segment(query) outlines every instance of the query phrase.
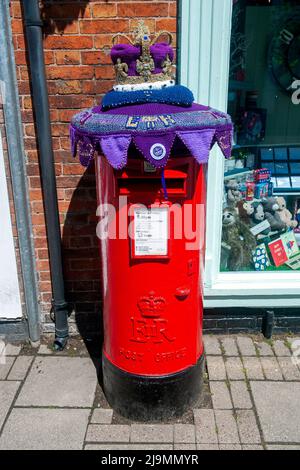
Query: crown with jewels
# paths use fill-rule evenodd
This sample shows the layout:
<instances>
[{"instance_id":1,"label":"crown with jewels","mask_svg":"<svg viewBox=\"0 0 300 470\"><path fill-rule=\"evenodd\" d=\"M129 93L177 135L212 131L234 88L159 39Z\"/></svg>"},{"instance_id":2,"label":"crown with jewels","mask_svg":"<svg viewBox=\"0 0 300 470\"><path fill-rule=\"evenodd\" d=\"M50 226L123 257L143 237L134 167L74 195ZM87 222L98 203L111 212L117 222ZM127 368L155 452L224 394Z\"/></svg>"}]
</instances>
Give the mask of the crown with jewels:
<instances>
[{"instance_id":1,"label":"crown with jewels","mask_svg":"<svg viewBox=\"0 0 300 470\"><path fill-rule=\"evenodd\" d=\"M174 66L173 62L174 56L174 52L171 46L173 38L172 34L167 31L161 31L151 40L149 28L141 20L132 35L132 39L125 35L119 33L113 37L113 46L111 50L111 57L114 64L116 75L116 80L118 85L139 85L137 84L160 82L174 80ZM116 40L121 37L125 38L129 43L116 44ZM168 36L169 42L157 42L161 36Z\"/></svg>"},{"instance_id":2,"label":"crown with jewels","mask_svg":"<svg viewBox=\"0 0 300 470\"><path fill-rule=\"evenodd\" d=\"M157 297L154 292L150 292L148 296L141 297L138 302L138 307L140 311L142 316L146 318L156 318L160 316L162 311L164 311L166 304L166 300L162 297Z\"/></svg>"}]
</instances>

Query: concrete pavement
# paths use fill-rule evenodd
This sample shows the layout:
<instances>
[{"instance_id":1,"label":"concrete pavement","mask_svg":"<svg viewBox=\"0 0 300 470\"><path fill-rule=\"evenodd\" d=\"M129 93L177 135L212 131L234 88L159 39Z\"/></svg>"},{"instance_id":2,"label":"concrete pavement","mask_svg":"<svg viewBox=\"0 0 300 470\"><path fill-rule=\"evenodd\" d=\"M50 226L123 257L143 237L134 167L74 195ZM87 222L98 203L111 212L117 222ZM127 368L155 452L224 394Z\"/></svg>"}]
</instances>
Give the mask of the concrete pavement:
<instances>
[{"instance_id":1,"label":"concrete pavement","mask_svg":"<svg viewBox=\"0 0 300 470\"><path fill-rule=\"evenodd\" d=\"M297 355L296 338L281 336L267 343L260 335L205 335L205 344L207 359L207 371L203 396L195 408L177 420L161 423L135 423L118 416L109 406L97 381L97 370L99 363L98 352L79 338L71 338L66 350L60 353L54 353L49 346L50 339L44 338L43 344L36 350L27 345L7 345L4 364L0 363L0 449L90 449L199 450L237 450L300 449L300 359Z\"/></svg>"}]
</instances>

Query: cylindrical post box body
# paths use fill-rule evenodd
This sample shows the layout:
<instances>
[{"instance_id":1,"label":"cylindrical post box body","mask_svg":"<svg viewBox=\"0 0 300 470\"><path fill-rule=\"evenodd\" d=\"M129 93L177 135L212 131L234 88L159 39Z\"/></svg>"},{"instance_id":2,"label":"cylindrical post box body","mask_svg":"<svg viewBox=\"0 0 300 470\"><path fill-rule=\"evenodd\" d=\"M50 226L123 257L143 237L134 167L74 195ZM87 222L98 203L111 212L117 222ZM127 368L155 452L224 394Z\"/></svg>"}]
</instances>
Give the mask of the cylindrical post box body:
<instances>
[{"instance_id":1,"label":"cylindrical post box body","mask_svg":"<svg viewBox=\"0 0 300 470\"><path fill-rule=\"evenodd\" d=\"M97 156L96 165L99 222L96 231L101 241L103 280L103 311L104 333L103 358L103 387L109 403L121 414L133 419L156 420L181 414L198 399L202 381L203 357L202 326L203 304L202 282L203 274L205 234L205 165L200 165L190 156L170 158L164 170L155 169L138 157L130 156L124 170L114 170L102 156Z\"/></svg>"}]
</instances>

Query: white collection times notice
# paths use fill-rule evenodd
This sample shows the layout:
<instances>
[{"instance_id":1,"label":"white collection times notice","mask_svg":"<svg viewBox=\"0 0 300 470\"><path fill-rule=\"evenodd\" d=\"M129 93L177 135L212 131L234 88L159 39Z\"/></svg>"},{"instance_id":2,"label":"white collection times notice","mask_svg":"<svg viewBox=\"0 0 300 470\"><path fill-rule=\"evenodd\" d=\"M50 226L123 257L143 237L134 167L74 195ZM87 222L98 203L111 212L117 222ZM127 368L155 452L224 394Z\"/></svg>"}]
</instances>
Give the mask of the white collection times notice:
<instances>
[{"instance_id":1,"label":"white collection times notice","mask_svg":"<svg viewBox=\"0 0 300 470\"><path fill-rule=\"evenodd\" d=\"M168 207L163 208L134 208L134 238L135 256L168 256Z\"/></svg>"}]
</instances>

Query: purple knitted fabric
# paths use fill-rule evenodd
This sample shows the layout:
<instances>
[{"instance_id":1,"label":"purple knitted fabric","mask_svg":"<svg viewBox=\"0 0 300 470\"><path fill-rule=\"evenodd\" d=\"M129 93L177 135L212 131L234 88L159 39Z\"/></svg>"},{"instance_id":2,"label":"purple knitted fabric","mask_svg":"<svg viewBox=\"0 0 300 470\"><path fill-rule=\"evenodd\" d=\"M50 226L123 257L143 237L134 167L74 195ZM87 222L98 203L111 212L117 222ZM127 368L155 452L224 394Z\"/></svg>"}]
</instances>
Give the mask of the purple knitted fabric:
<instances>
[{"instance_id":1,"label":"purple knitted fabric","mask_svg":"<svg viewBox=\"0 0 300 470\"><path fill-rule=\"evenodd\" d=\"M82 164L88 165L95 151L101 148L102 152L114 168L121 168L125 166L127 161L127 153L131 142L135 145L145 159L158 169L165 166L169 158L175 139L179 139L199 163L205 163L208 159L210 148L217 142L225 157L230 157L231 151L233 127L230 117L225 113L195 103L189 108L151 103L149 104L123 107L119 109L103 112L100 107L84 110L73 117L70 128L71 141L73 156L78 151Z\"/></svg>"},{"instance_id":2,"label":"purple knitted fabric","mask_svg":"<svg viewBox=\"0 0 300 470\"><path fill-rule=\"evenodd\" d=\"M171 46L166 43L155 43L157 44L153 44L150 48L150 52L154 60L155 68L154 72L155 74L163 72L162 71L162 65L168 56L171 61L173 61L174 57L174 52Z\"/></svg>"},{"instance_id":3,"label":"purple knitted fabric","mask_svg":"<svg viewBox=\"0 0 300 470\"><path fill-rule=\"evenodd\" d=\"M178 132L177 135L185 145L194 157L199 163L207 163L209 154L211 148L213 139L215 134L215 129L204 129L202 130L193 131L187 132L188 131L182 132Z\"/></svg>"},{"instance_id":4,"label":"purple knitted fabric","mask_svg":"<svg viewBox=\"0 0 300 470\"><path fill-rule=\"evenodd\" d=\"M179 106L157 103L146 103L148 104L143 104L127 106L109 110L107 111L103 111L100 105L92 108L92 112L97 114L114 115L157 115L177 113L196 111L200 111L209 110L210 108L201 104L193 103L192 106L187 108Z\"/></svg>"},{"instance_id":5,"label":"purple knitted fabric","mask_svg":"<svg viewBox=\"0 0 300 470\"><path fill-rule=\"evenodd\" d=\"M106 136L101 139L101 147L103 152L106 156L108 161L112 167L117 168L121 168L125 166L127 162L127 154L129 146L131 142L131 137L128 135L124 136L116 136L113 138L110 136Z\"/></svg>"},{"instance_id":6,"label":"purple knitted fabric","mask_svg":"<svg viewBox=\"0 0 300 470\"><path fill-rule=\"evenodd\" d=\"M112 47L111 52L111 58L113 63L116 64L118 59L121 59L121 63L126 63L128 66L128 76L137 76L138 74L136 68L136 62L141 56L142 52L140 46L135 46L128 44L117 44ZM158 43L150 46L150 50L155 66L155 70L151 73L155 74L162 73L162 65L168 56L172 62L174 58L174 52L171 46L166 43Z\"/></svg>"},{"instance_id":7,"label":"purple knitted fabric","mask_svg":"<svg viewBox=\"0 0 300 470\"><path fill-rule=\"evenodd\" d=\"M117 44L112 47L111 52L111 59L115 65L120 57L122 63L126 63L128 66L128 76L137 76L136 67L136 61L140 58L141 50L140 46L135 46L128 44Z\"/></svg>"}]
</instances>

